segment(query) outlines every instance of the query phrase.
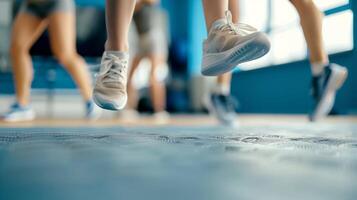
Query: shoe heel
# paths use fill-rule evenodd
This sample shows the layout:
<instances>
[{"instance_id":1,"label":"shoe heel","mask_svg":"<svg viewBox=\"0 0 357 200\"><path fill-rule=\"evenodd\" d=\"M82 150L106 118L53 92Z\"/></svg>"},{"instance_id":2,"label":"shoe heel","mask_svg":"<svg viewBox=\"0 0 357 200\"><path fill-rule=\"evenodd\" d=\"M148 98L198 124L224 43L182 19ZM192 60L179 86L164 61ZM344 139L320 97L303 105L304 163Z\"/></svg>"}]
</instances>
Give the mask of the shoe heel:
<instances>
[{"instance_id":1,"label":"shoe heel","mask_svg":"<svg viewBox=\"0 0 357 200\"><path fill-rule=\"evenodd\" d=\"M334 68L336 75L336 79L335 90L337 90L341 88L346 80L348 75L348 72L346 68L340 67L336 67Z\"/></svg>"}]
</instances>

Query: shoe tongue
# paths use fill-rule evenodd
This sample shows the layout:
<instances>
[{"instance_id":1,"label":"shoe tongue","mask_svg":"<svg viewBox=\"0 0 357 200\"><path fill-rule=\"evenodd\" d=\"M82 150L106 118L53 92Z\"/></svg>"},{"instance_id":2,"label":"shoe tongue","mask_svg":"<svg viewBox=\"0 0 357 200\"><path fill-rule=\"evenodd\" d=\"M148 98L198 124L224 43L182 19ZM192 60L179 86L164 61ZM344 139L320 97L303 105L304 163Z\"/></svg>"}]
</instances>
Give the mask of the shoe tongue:
<instances>
[{"instance_id":1,"label":"shoe tongue","mask_svg":"<svg viewBox=\"0 0 357 200\"><path fill-rule=\"evenodd\" d=\"M219 28L224 25L227 24L227 20L224 18L220 18L222 19L219 19L212 23L210 30L214 30Z\"/></svg>"}]
</instances>

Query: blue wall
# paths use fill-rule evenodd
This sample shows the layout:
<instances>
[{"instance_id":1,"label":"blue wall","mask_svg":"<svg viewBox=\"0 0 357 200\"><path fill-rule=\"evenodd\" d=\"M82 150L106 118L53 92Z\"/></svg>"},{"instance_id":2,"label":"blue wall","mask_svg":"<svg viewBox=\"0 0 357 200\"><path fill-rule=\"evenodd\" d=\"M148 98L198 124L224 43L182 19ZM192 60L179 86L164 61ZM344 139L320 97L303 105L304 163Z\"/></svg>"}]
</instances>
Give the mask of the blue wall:
<instances>
[{"instance_id":1,"label":"blue wall","mask_svg":"<svg viewBox=\"0 0 357 200\"><path fill-rule=\"evenodd\" d=\"M189 1L189 9L190 7L188 14L189 18L187 26L189 31L188 38L189 44L188 67L188 72L190 76L196 76L200 74L201 59L202 53L202 40L206 37L207 33L204 19L204 15L201 0L196 0L198 1Z\"/></svg>"},{"instance_id":2,"label":"blue wall","mask_svg":"<svg viewBox=\"0 0 357 200\"><path fill-rule=\"evenodd\" d=\"M79 6L95 6L104 8L105 4L105 0L75 0L76 4Z\"/></svg>"}]
</instances>

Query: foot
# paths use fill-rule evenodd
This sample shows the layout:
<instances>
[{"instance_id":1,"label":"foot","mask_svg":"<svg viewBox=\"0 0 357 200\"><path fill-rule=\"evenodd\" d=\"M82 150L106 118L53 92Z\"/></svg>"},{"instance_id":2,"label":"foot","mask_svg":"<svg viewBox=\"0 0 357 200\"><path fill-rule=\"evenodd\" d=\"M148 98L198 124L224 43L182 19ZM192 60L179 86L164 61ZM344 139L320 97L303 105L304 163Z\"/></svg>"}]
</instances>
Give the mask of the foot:
<instances>
[{"instance_id":1,"label":"foot","mask_svg":"<svg viewBox=\"0 0 357 200\"><path fill-rule=\"evenodd\" d=\"M216 94L212 94L209 98L208 105L209 112L213 114L222 124L231 126L235 125L236 119L236 110L238 106L238 102L237 101L233 96L229 95Z\"/></svg>"},{"instance_id":2,"label":"foot","mask_svg":"<svg viewBox=\"0 0 357 200\"><path fill-rule=\"evenodd\" d=\"M226 20L221 19L214 22L209 32L208 37L204 42L203 47L202 74L209 76L216 76L232 70L239 64L257 59L268 53L270 49L270 42L265 34L246 24L233 24L231 14L228 10L226 13Z\"/></svg>"},{"instance_id":3,"label":"foot","mask_svg":"<svg viewBox=\"0 0 357 200\"><path fill-rule=\"evenodd\" d=\"M86 103L86 111L85 118L91 120L96 120L100 118L101 114L102 111L98 107L93 101L89 101L87 102Z\"/></svg>"},{"instance_id":4,"label":"foot","mask_svg":"<svg viewBox=\"0 0 357 200\"><path fill-rule=\"evenodd\" d=\"M9 112L2 116L2 120L8 122L15 122L26 121L30 121L35 119L35 113L33 109L29 106L21 106L17 103L16 103L12 105Z\"/></svg>"},{"instance_id":5,"label":"foot","mask_svg":"<svg viewBox=\"0 0 357 200\"><path fill-rule=\"evenodd\" d=\"M164 111L159 111L161 112L155 112L153 115L154 118L157 123L166 123L168 122L170 118L170 114L168 112Z\"/></svg>"},{"instance_id":6,"label":"foot","mask_svg":"<svg viewBox=\"0 0 357 200\"><path fill-rule=\"evenodd\" d=\"M93 99L96 104L100 107L104 109L113 110L119 110L124 108L126 104L127 100L127 93L126 89L127 85L127 76L128 54L124 53L120 55L116 55L110 54L105 52L102 58L100 70L97 76L96 82L93 93Z\"/></svg>"},{"instance_id":7,"label":"foot","mask_svg":"<svg viewBox=\"0 0 357 200\"><path fill-rule=\"evenodd\" d=\"M337 90L342 87L347 77L348 73L347 69L345 67L335 64L331 64L326 67L321 75L313 77L312 82L312 95L314 99L314 106L313 111L309 117L311 121L316 121L328 115L332 109L334 104L336 93Z\"/></svg>"}]
</instances>

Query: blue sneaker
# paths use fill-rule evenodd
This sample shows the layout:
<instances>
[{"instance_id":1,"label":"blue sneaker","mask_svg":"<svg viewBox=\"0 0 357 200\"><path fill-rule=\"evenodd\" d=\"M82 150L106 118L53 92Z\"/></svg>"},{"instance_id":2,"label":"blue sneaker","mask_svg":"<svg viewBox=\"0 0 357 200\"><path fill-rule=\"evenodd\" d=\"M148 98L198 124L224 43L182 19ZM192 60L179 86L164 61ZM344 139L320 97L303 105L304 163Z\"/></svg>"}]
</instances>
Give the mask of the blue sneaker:
<instances>
[{"instance_id":1,"label":"blue sneaker","mask_svg":"<svg viewBox=\"0 0 357 200\"><path fill-rule=\"evenodd\" d=\"M86 111L85 118L91 120L96 120L100 118L101 114L101 109L99 109L99 107L92 101L87 101L85 107L86 105Z\"/></svg>"},{"instance_id":2,"label":"blue sneaker","mask_svg":"<svg viewBox=\"0 0 357 200\"><path fill-rule=\"evenodd\" d=\"M226 13L226 19L220 19L214 22L209 32L208 37L203 43L202 72L203 75L212 76L216 76L232 70L239 64L257 59L268 53L270 49L270 43L267 36L262 32L260 32L256 29L246 24L239 23L234 25L231 14L228 10Z\"/></svg>"},{"instance_id":3,"label":"blue sneaker","mask_svg":"<svg viewBox=\"0 0 357 200\"><path fill-rule=\"evenodd\" d=\"M331 64L326 67L321 75L312 78L312 96L314 100L314 107L312 112L309 117L311 121L316 121L328 115L332 109L334 104L337 90L342 87L347 77L348 73L347 68L336 64Z\"/></svg>"},{"instance_id":4,"label":"blue sneaker","mask_svg":"<svg viewBox=\"0 0 357 200\"><path fill-rule=\"evenodd\" d=\"M209 99L208 106L209 112L215 115L215 116L222 124L231 126L235 125L237 114L236 115L236 110L238 106L238 102L234 97L230 95L212 94L211 95Z\"/></svg>"},{"instance_id":5,"label":"blue sneaker","mask_svg":"<svg viewBox=\"0 0 357 200\"><path fill-rule=\"evenodd\" d=\"M35 119L35 113L33 109L29 106L23 107L25 106L20 106L17 102L10 107L10 111L9 111L1 117L3 121L10 122L11 122L30 121Z\"/></svg>"}]
</instances>

